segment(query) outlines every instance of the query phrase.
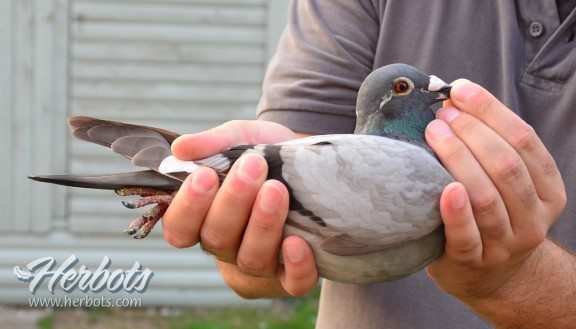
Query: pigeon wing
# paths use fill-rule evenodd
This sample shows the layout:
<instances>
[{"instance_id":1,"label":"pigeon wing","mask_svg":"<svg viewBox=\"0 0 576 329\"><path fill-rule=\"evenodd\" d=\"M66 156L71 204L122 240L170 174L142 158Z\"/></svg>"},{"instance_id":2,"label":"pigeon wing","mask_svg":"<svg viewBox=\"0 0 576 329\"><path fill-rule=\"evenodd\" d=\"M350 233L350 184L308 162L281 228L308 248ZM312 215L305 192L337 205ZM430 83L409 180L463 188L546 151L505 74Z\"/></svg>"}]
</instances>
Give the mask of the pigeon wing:
<instances>
[{"instance_id":1,"label":"pigeon wing","mask_svg":"<svg viewBox=\"0 0 576 329\"><path fill-rule=\"evenodd\" d=\"M296 141L282 143L279 153L282 160L282 178L289 186L293 199L297 200L301 209L291 209L288 222L298 227L312 231L325 237L322 249L332 253L342 255L360 254L379 250L421 237L437 229L441 224L438 202L443 187L454 180L433 156L422 148L403 142L377 136L357 135L333 135L329 136L317 136L310 140Z\"/></svg>"},{"instance_id":2,"label":"pigeon wing","mask_svg":"<svg viewBox=\"0 0 576 329\"><path fill-rule=\"evenodd\" d=\"M161 135L170 145L180 134L167 130L149 126L130 124L117 121L108 120L104 120L86 116L72 116L68 118L68 124L72 130L72 135L79 139L109 147L110 145L100 140L95 140L88 136L87 131L91 128L102 125L126 127L139 127L154 131Z\"/></svg>"},{"instance_id":3,"label":"pigeon wing","mask_svg":"<svg viewBox=\"0 0 576 329\"><path fill-rule=\"evenodd\" d=\"M116 153L120 154L132 160L132 163L137 166L149 168L158 171L160 165L164 160L172 155L170 147L172 143L180 134L166 130L148 126L123 123L118 121L104 120L82 116L75 116L68 119L69 126L73 129L72 133L76 138L107 147ZM166 174L181 181L189 174L182 172L175 172Z\"/></svg>"},{"instance_id":4,"label":"pigeon wing","mask_svg":"<svg viewBox=\"0 0 576 329\"><path fill-rule=\"evenodd\" d=\"M115 190L128 187L135 187L152 188L171 191L178 190L182 181L176 180L152 170L146 170L144 171L131 172L103 175L86 176L78 175L53 175L29 176L29 178L37 181L50 183L60 185L75 187L97 189L104 189Z\"/></svg>"}]
</instances>

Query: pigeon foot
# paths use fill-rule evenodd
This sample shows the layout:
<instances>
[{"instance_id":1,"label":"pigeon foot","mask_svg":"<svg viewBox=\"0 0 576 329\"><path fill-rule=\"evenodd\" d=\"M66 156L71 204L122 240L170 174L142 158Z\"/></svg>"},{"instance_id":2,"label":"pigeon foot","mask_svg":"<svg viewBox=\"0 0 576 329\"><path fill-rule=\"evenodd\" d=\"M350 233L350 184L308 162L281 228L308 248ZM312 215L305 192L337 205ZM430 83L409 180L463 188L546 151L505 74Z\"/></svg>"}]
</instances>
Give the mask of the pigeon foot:
<instances>
[{"instance_id":1,"label":"pigeon foot","mask_svg":"<svg viewBox=\"0 0 576 329\"><path fill-rule=\"evenodd\" d=\"M143 207L149 205L155 204L156 206L145 212L142 216L131 222L128 229L124 231L124 233L131 236L136 239L143 239L150 233L158 221L162 218L171 202L175 193L168 192L163 190L135 187L137 188L125 188L114 190L117 194L122 196L137 195L143 197L132 202L122 201L122 204L129 209L134 209Z\"/></svg>"}]
</instances>

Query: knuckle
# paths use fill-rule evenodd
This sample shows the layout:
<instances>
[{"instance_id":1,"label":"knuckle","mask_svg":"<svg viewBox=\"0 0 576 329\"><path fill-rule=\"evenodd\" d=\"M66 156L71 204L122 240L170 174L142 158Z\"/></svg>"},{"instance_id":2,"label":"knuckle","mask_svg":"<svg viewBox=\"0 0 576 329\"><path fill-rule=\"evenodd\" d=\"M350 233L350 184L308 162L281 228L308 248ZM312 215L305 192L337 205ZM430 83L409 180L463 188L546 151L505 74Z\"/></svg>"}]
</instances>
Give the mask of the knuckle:
<instances>
[{"instance_id":1,"label":"knuckle","mask_svg":"<svg viewBox=\"0 0 576 329\"><path fill-rule=\"evenodd\" d=\"M435 151L443 162L452 162L457 163L468 156L467 149L460 143L458 143L456 139L451 138L445 140L444 145L440 148L435 149Z\"/></svg>"},{"instance_id":2,"label":"knuckle","mask_svg":"<svg viewBox=\"0 0 576 329\"><path fill-rule=\"evenodd\" d=\"M453 121L454 129L456 129L459 131L473 131L477 130L478 121L471 116L469 115L460 115Z\"/></svg>"},{"instance_id":3,"label":"knuckle","mask_svg":"<svg viewBox=\"0 0 576 329\"><path fill-rule=\"evenodd\" d=\"M450 254L450 262L457 266L462 267L472 268L476 265L476 261L475 260L470 258L467 253L463 252L464 253L459 253L459 251L457 251L452 254Z\"/></svg>"},{"instance_id":4,"label":"knuckle","mask_svg":"<svg viewBox=\"0 0 576 329\"><path fill-rule=\"evenodd\" d=\"M307 295L313 290L316 285L316 281L312 282L309 277L305 278L292 278L293 282L284 286L284 290L290 295L294 297L302 297Z\"/></svg>"},{"instance_id":5,"label":"knuckle","mask_svg":"<svg viewBox=\"0 0 576 329\"><path fill-rule=\"evenodd\" d=\"M477 105L475 109L476 115L480 117L484 117L492 115L493 110L500 106L499 102L493 97L483 90L480 90L477 96L481 101L477 102Z\"/></svg>"},{"instance_id":6,"label":"knuckle","mask_svg":"<svg viewBox=\"0 0 576 329\"><path fill-rule=\"evenodd\" d=\"M560 175L558 167L553 157L550 153L546 153L546 158L542 167L543 173L546 177L556 177Z\"/></svg>"},{"instance_id":7,"label":"knuckle","mask_svg":"<svg viewBox=\"0 0 576 329\"><path fill-rule=\"evenodd\" d=\"M230 239L226 239L223 235L210 229L206 228L201 230L200 236L200 240L202 244L207 251L216 255L231 248L230 243L229 244Z\"/></svg>"},{"instance_id":8,"label":"knuckle","mask_svg":"<svg viewBox=\"0 0 576 329\"><path fill-rule=\"evenodd\" d=\"M185 233L178 228L170 225L164 224L162 226L162 233L164 238L167 243L176 248L181 249L190 247L198 243L198 234L193 232L193 231ZM164 220L164 223L168 221Z\"/></svg>"},{"instance_id":9,"label":"knuckle","mask_svg":"<svg viewBox=\"0 0 576 329\"><path fill-rule=\"evenodd\" d=\"M519 242L523 249L530 249L535 247L542 243L547 237L548 227L543 223L533 223L528 229L525 233L518 237Z\"/></svg>"},{"instance_id":10,"label":"knuckle","mask_svg":"<svg viewBox=\"0 0 576 329\"><path fill-rule=\"evenodd\" d=\"M241 287L232 284L228 284L229 288L230 288L241 298L247 300L253 300L258 299L260 298L256 292L249 291L244 288L243 286Z\"/></svg>"},{"instance_id":11,"label":"knuckle","mask_svg":"<svg viewBox=\"0 0 576 329\"><path fill-rule=\"evenodd\" d=\"M169 243L172 246L179 249L187 248L192 246L196 244L198 242L194 240L184 239L180 237L175 236L175 235L168 231L164 230L163 232L164 238L168 244Z\"/></svg>"},{"instance_id":12,"label":"knuckle","mask_svg":"<svg viewBox=\"0 0 576 329\"><path fill-rule=\"evenodd\" d=\"M515 149L523 151L529 151L535 148L538 138L534 130L530 125L526 124L522 124L513 135L511 142L512 145Z\"/></svg>"},{"instance_id":13,"label":"knuckle","mask_svg":"<svg viewBox=\"0 0 576 329\"><path fill-rule=\"evenodd\" d=\"M240 177L237 173L233 172L228 175L220 189L218 191L218 197L222 199L227 204L234 207L245 207L248 203L252 204L257 194L259 189L263 183L255 180L247 180Z\"/></svg>"},{"instance_id":14,"label":"knuckle","mask_svg":"<svg viewBox=\"0 0 576 329\"><path fill-rule=\"evenodd\" d=\"M486 192L482 194L477 196L472 199L472 206L475 213L482 214L488 214L493 213L496 209L499 203L499 195L495 192Z\"/></svg>"},{"instance_id":15,"label":"knuckle","mask_svg":"<svg viewBox=\"0 0 576 329\"><path fill-rule=\"evenodd\" d=\"M515 154L507 154L502 156L501 156L499 160L494 162L494 167L495 175L500 179L507 181L512 181L516 179L521 176L524 172L524 163L520 157Z\"/></svg>"},{"instance_id":16,"label":"knuckle","mask_svg":"<svg viewBox=\"0 0 576 329\"><path fill-rule=\"evenodd\" d=\"M250 229L255 232L253 233L263 237L266 236L270 238L273 237L277 238L279 241L283 227L283 217L279 217L274 214L264 214L253 212L250 218Z\"/></svg>"},{"instance_id":17,"label":"knuckle","mask_svg":"<svg viewBox=\"0 0 576 329\"><path fill-rule=\"evenodd\" d=\"M272 277L274 272L273 266L272 266L266 261L260 257L249 256L242 253L238 255L237 262L238 267L241 272L252 276L259 277Z\"/></svg>"},{"instance_id":18,"label":"knuckle","mask_svg":"<svg viewBox=\"0 0 576 329\"><path fill-rule=\"evenodd\" d=\"M567 195L564 187L562 186L561 190L558 193L556 199L555 197L556 202L558 205L558 210L559 208L558 214L566 207L567 203Z\"/></svg>"},{"instance_id":19,"label":"knuckle","mask_svg":"<svg viewBox=\"0 0 576 329\"><path fill-rule=\"evenodd\" d=\"M562 211L563 211L567 204L567 197L566 190L563 183L562 183L557 186L555 190L550 193L551 195L547 198L552 202L554 213L558 217Z\"/></svg>"},{"instance_id":20,"label":"knuckle","mask_svg":"<svg viewBox=\"0 0 576 329\"><path fill-rule=\"evenodd\" d=\"M458 145L455 145L455 146L451 148L450 153L448 153L448 158L451 159L458 161L457 160L465 158L467 156L467 152L465 148Z\"/></svg>"},{"instance_id":21,"label":"knuckle","mask_svg":"<svg viewBox=\"0 0 576 329\"><path fill-rule=\"evenodd\" d=\"M219 197L223 204L225 204L228 208L233 209L237 209L240 207L246 207L246 199L247 193L242 193L240 189L234 188L238 186L231 187L229 185L220 189L219 193Z\"/></svg>"},{"instance_id":22,"label":"knuckle","mask_svg":"<svg viewBox=\"0 0 576 329\"><path fill-rule=\"evenodd\" d=\"M543 224L535 225L535 226L531 235L532 239L531 239L534 246L538 245L544 241L546 239L548 231L548 227L542 223Z\"/></svg>"},{"instance_id":23,"label":"knuckle","mask_svg":"<svg viewBox=\"0 0 576 329\"><path fill-rule=\"evenodd\" d=\"M530 182L525 188L523 192L519 195L518 194L518 198L523 206L527 209L533 208L533 207L537 205L540 200L536 190L535 189L532 183Z\"/></svg>"},{"instance_id":24,"label":"knuckle","mask_svg":"<svg viewBox=\"0 0 576 329\"><path fill-rule=\"evenodd\" d=\"M495 218L479 226L480 231L482 236L489 239L496 240L500 240L507 235L508 229L508 225L506 221L498 218Z\"/></svg>"},{"instance_id":25,"label":"knuckle","mask_svg":"<svg viewBox=\"0 0 576 329\"><path fill-rule=\"evenodd\" d=\"M447 255L453 264L460 266L464 266L468 267L476 265L477 259L476 255L477 255L479 246L475 243L466 243L458 246L453 246L451 245L447 246Z\"/></svg>"}]
</instances>

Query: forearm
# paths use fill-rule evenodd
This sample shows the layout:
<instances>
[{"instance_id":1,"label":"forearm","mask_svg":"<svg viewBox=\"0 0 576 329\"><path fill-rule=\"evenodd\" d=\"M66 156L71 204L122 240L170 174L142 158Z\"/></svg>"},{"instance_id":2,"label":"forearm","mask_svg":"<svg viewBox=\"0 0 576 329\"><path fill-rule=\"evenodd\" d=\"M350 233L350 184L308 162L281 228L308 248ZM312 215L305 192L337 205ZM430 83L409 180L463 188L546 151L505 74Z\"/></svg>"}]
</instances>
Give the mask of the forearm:
<instances>
[{"instance_id":1,"label":"forearm","mask_svg":"<svg viewBox=\"0 0 576 329\"><path fill-rule=\"evenodd\" d=\"M523 267L517 274L489 297L481 300L466 301L469 306L479 314L498 328L567 328L573 326L576 322L576 260L576 256L547 239L537 248Z\"/></svg>"}]
</instances>

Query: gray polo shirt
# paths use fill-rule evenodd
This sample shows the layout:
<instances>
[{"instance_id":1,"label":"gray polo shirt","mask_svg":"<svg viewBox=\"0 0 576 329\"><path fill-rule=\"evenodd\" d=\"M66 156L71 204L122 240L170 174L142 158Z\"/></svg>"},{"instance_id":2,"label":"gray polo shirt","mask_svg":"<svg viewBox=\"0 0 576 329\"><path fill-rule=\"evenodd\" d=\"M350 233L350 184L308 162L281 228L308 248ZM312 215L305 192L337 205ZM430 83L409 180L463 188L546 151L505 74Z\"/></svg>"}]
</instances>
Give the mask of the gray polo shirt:
<instances>
[{"instance_id":1,"label":"gray polo shirt","mask_svg":"<svg viewBox=\"0 0 576 329\"><path fill-rule=\"evenodd\" d=\"M564 178L568 195L568 206L551 231L551 236L576 250L576 10L558 9L554 0L525 1L473 0L444 1L312 0L293 2L288 26L283 35L276 55L270 65L263 88L264 93L258 109L259 119L278 122L296 131L318 134L353 132L355 120L354 111L357 91L364 77L377 67L398 62L410 64L429 74L435 74L447 82L462 77L480 83L533 126L555 158ZM318 328L486 328L490 326L457 300L444 293L422 272L397 282L359 286L323 281Z\"/></svg>"}]
</instances>

